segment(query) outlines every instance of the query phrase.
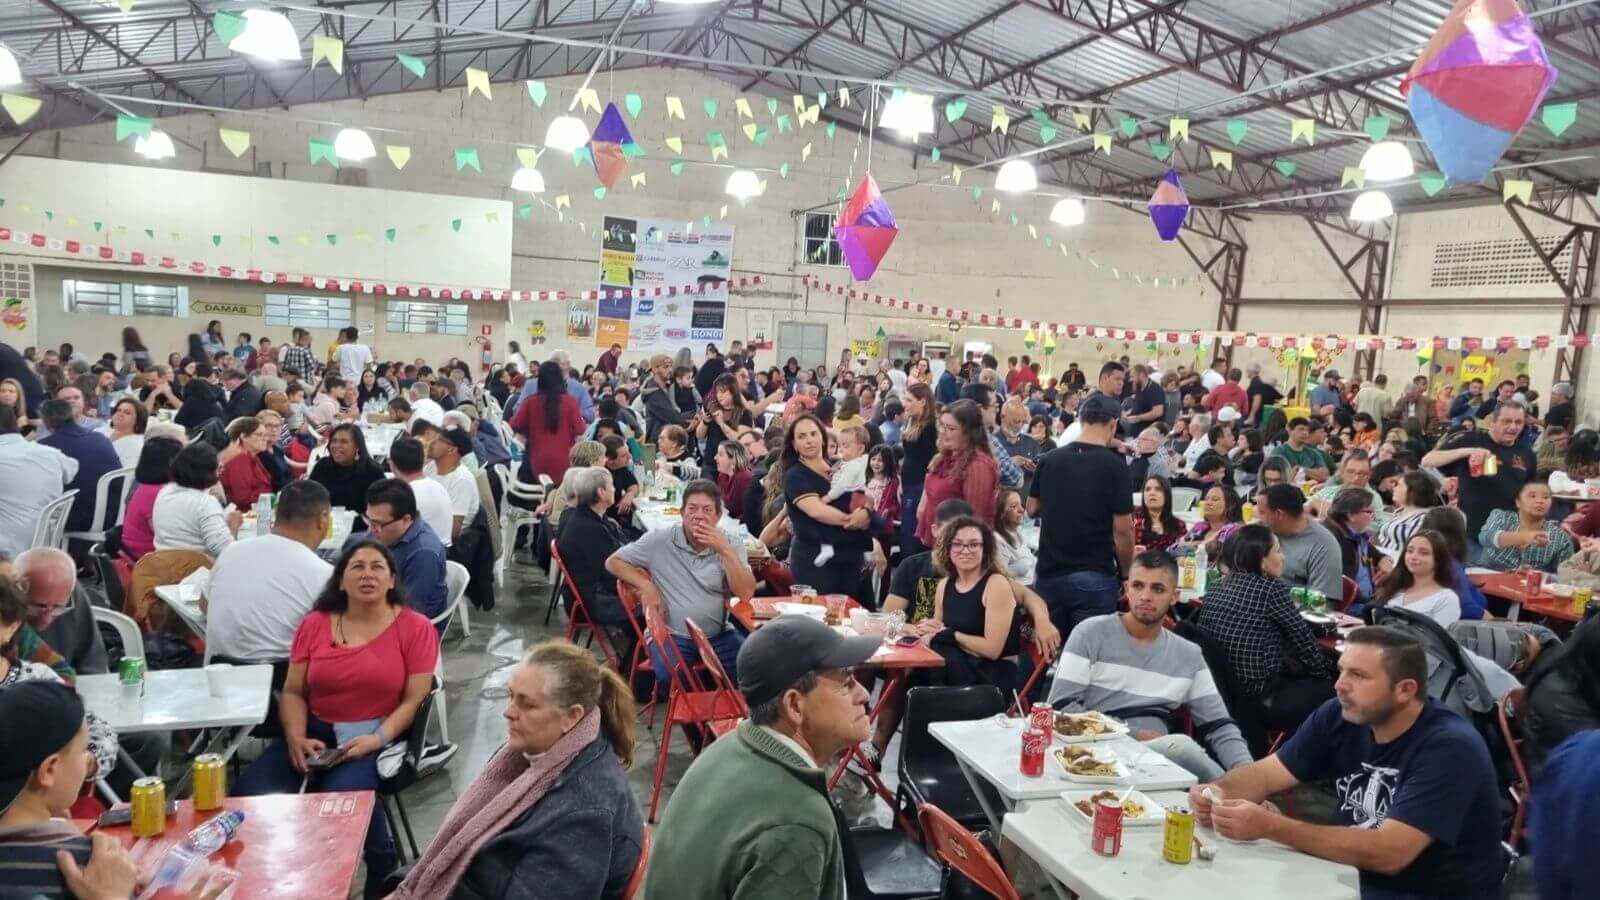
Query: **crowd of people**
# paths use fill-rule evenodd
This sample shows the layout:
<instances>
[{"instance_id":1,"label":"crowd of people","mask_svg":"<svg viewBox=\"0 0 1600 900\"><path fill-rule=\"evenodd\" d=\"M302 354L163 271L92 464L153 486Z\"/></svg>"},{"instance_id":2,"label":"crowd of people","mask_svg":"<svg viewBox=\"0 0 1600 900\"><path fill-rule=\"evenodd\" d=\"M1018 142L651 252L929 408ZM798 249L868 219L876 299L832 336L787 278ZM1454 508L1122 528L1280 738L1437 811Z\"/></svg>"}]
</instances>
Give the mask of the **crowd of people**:
<instances>
[{"instance_id":1,"label":"crowd of people","mask_svg":"<svg viewBox=\"0 0 1600 900\"><path fill-rule=\"evenodd\" d=\"M1551 491L1600 476L1600 433L1579 425L1569 384L1554 384L1544 415L1526 377L1437 389L1424 374L1392 393L1384 373L1359 384L1330 369L1284 391L1258 367L1134 364L1126 357L1049 376L1030 358L872 360L843 353L835 366L760 366L740 342L625 362L619 345L580 368L564 350L536 363L513 340L493 367L380 361L352 327L320 353L302 328L281 345L212 324L161 363L127 327L121 354L0 347L0 559L11 560L0 593L0 683L1 716L50 707L52 728L0 738L0 757L29 762L0 809L0 873L32 860L6 829L35 827L73 802L59 760L86 747L114 775L117 739L70 694L73 675L107 668L78 568L91 564L79 539L62 550L32 547L41 514L74 490L65 527L134 572L122 607L149 633L176 630L146 589L207 566L205 656L279 667L281 735L237 779L237 792L375 788L380 754L406 733L434 682L452 562L469 570L473 602L492 606L493 566L522 548L501 545L500 507L526 504L541 521L531 554L556 553L570 587L623 662L633 657L635 601L672 639L648 642L649 667L663 689L675 664L717 663L746 697L749 719L699 754L665 809L647 879L647 896L765 895L762 878L813 879L773 894L841 897L840 834L821 772L847 746L876 767L899 728L901 700L890 696L868 723L867 644L786 616L747 636L729 617L729 601L806 585L904 616L905 629L944 660L913 683L1033 690L1057 709L1103 711L1206 785L1192 795L1198 817L1231 838L1266 838L1361 869L1363 886L1390 896L1495 897L1503 867L1500 777L1482 731L1432 693L1429 651L1459 652L1497 700L1518 689L1526 696L1525 754L1540 777L1565 740L1600 725L1600 627L1586 620L1564 642L1546 627L1504 621L1467 575L1469 566L1600 580L1600 503L1576 506ZM401 877L384 816L375 814L365 844L369 896L504 896L507 882L572 878L589 896L618 896L642 850L641 813L621 772L633 761L633 704L650 692L563 641L533 647L511 679L506 744L464 792L420 862ZM1338 792L1336 825L1307 826L1262 801L1313 780ZM1337 658L1326 651L1301 610L1309 602L1367 618ZM677 525L645 530L636 514L650 484L681 483ZM115 849L56 833L46 843L86 866ZM350 539L325 560L330 523L341 509L354 517ZM269 535L240 533L264 497L276 504ZM96 489L115 472L129 478L121 515ZM158 765L165 741L136 741L134 757ZM388 447L367 446L375 424L392 428ZM333 766L311 766L330 747L341 751ZM455 749L431 747L436 767Z\"/></svg>"}]
</instances>

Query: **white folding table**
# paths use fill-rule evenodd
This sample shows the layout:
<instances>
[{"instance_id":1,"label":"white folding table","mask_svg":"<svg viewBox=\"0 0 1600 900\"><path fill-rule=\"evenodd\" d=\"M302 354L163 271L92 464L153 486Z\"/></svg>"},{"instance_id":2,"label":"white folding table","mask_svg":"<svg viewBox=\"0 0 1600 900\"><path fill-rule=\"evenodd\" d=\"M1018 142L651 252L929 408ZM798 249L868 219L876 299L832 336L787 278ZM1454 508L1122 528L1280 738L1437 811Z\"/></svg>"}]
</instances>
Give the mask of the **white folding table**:
<instances>
[{"instance_id":1,"label":"white folding table","mask_svg":"<svg viewBox=\"0 0 1600 900\"><path fill-rule=\"evenodd\" d=\"M1045 872L1057 897L1077 896L1081 900L1125 900L1129 898L1223 897L1233 900L1354 900L1360 895L1357 869L1314 857L1269 841L1235 842L1219 837L1212 830L1196 825L1195 836L1217 851L1215 859L1206 862L1196 855L1189 864L1170 864L1162 858L1162 826L1124 826L1120 853L1114 857L1102 857L1090 848L1091 825L1060 798L1027 801L1004 819L1003 842L1031 858ZM1163 791L1148 794L1157 804L1187 808L1187 792Z\"/></svg>"},{"instance_id":2,"label":"white folding table","mask_svg":"<svg viewBox=\"0 0 1600 900\"><path fill-rule=\"evenodd\" d=\"M200 605L201 590L194 584L175 584L158 586L154 589L155 595L172 609L191 631L203 640L206 632L206 614Z\"/></svg>"}]
</instances>

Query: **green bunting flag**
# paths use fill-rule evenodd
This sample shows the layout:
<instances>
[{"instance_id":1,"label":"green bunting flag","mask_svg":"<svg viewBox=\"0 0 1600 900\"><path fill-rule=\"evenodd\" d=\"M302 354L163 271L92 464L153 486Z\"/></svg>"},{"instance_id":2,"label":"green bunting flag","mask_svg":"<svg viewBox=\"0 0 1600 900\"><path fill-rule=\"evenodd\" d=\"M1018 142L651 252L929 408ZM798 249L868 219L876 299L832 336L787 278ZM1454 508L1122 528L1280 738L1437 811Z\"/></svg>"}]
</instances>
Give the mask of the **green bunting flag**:
<instances>
[{"instance_id":1,"label":"green bunting flag","mask_svg":"<svg viewBox=\"0 0 1600 900\"><path fill-rule=\"evenodd\" d=\"M451 220L451 226L453 231L458 232L461 230L463 220L459 218Z\"/></svg>"},{"instance_id":2,"label":"green bunting flag","mask_svg":"<svg viewBox=\"0 0 1600 900\"><path fill-rule=\"evenodd\" d=\"M309 165L314 166L321 160L326 160L333 168L338 168L339 164L333 141L320 138L309 138L308 147Z\"/></svg>"},{"instance_id":3,"label":"green bunting flag","mask_svg":"<svg viewBox=\"0 0 1600 900\"><path fill-rule=\"evenodd\" d=\"M530 80L526 82L527 91L531 100L538 107L542 107L547 95L547 87L544 82L536 80Z\"/></svg>"},{"instance_id":4,"label":"green bunting flag","mask_svg":"<svg viewBox=\"0 0 1600 900\"><path fill-rule=\"evenodd\" d=\"M676 176L682 174L684 168L684 164L682 161L678 161L671 164L670 169L672 174Z\"/></svg>"},{"instance_id":5,"label":"green bunting flag","mask_svg":"<svg viewBox=\"0 0 1600 900\"><path fill-rule=\"evenodd\" d=\"M1157 141L1150 144L1150 148L1154 156L1159 160L1164 162L1171 156L1172 150L1171 145Z\"/></svg>"},{"instance_id":6,"label":"green bunting flag","mask_svg":"<svg viewBox=\"0 0 1600 900\"><path fill-rule=\"evenodd\" d=\"M280 246L280 240L277 235L268 235L267 239L270 244L274 246Z\"/></svg>"},{"instance_id":7,"label":"green bunting flag","mask_svg":"<svg viewBox=\"0 0 1600 900\"><path fill-rule=\"evenodd\" d=\"M705 98L703 104L706 113L709 119L713 119L716 117L718 108L717 100L713 98Z\"/></svg>"},{"instance_id":8,"label":"green bunting flag","mask_svg":"<svg viewBox=\"0 0 1600 900\"><path fill-rule=\"evenodd\" d=\"M947 122L952 123L964 117L968 107L967 101L962 100L950 101L945 105L944 112Z\"/></svg>"},{"instance_id":9,"label":"green bunting flag","mask_svg":"<svg viewBox=\"0 0 1600 900\"><path fill-rule=\"evenodd\" d=\"M1285 159L1277 159L1273 162L1273 166L1284 178L1292 178L1297 168L1297 162Z\"/></svg>"},{"instance_id":10,"label":"green bunting flag","mask_svg":"<svg viewBox=\"0 0 1600 900\"><path fill-rule=\"evenodd\" d=\"M1441 191L1446 186L1446 178L1441 172L1431 171L1419 174L1419 183L1427 196L1432 197Z\"/></svg>"},{"instance_id":11,"label":"green bunting flag","mask_svg":"<svg viewBox=\"0 0 1600 900\"><path fill-rule=\"evenodd\" d=\"M149 118L123 114L118 114L116 122L116 141L120 142L133 135L147 137L151 134L153 127L153 120Z\"/></svg>"},{"instance_id":12,"label":"green bunting flag","mask_svg":"<svg viewBox=\"0 0 1600 900\"><path fill-rule=\"evenodd\" d=\"M933 162L939 162L941 158L941 152L938 146L930 149L930 157Z\"/></svg>"},{"instance_id":13,"label":"green bunting flag","mask_svg":"<svg viewBox=\"0 0 1600 900\"><path fill-rule=\"evenodd\" d=\"M826 135L829 139L834 139L837 129L837 122L829 122L825 129Z\"/></svg>"},{"instance_id":14,"label":"green bunting flag","mask_svg":"<svg viewBox=\"0 0 1600 900\"><path fill-rule=\"evenodd\" d=\"M1541 108L1541 118L1543 123L1551 132L1555 136L1559 137L1575 122L1577 111L1577 102L1572 102L1557 104L1550 104Z\"/></svg>"},{"instance_id":15,"label":"green bunting flag","mask_svg":"<svg viewBox=\"0 0 1600 900\"><path fill-rule=\"evenodd\" d=\"M1119 127L1124 136L1130 138L1134 136L1137 130L1137 122L1132 116L1122 115L1119 121Z\"/></svg>"},{"instance_id":16,"label":"green bunting flag","mask_svg":"<svg viewBox=\"0 0 1600 900\"><path fill-rule=\"evenodd\" d=\"M1231 119L1226 124L1226 130L1229 137L1233 144L1237 145L1244 139L1247 134L1249 129L1249 125L1247 121L1242 119Z\"/></svg>"},{"instance_id":17,"label":"green bunting flag","mask_svg":"<svg viewBox=\"0 0 1600 900\"><path fill-rule=\"evenodd\" d=\"M632 118L637 119L641 112L643 104L642 98L639 94L633 93L625 95L625 107Z\"/></svg>"},{"instance_id":18,"label":"green bunting flag","mask_svg":"<svg viewBox=\"0 0 1600 900\"><path fill-rule=\"evenodd\" d=\"M385 230L385 239L391 242L394 241L397 235L397 229L391 227Z\"/></svg>"},{"instance_id":19,"label":"green bunting flag","mask_svg":"<svg viewBox=\"0 0 1600 900\"><path fill-rule=\"evenodd\" d=\"M469 166L481 174L482 170L478 152L476 148L457 148L454 155L456 168L458 172Z\"/></svg>"},{"instance_id":20,"label":"green bunting flag","mask_svg":"<svg viewBox=\"0 0 1600 900\"><path fill-rule=\"evenodd\" d=\"M1046 144L1053 142L1057 134L1057 127L1047 124L1040 126L1039 133L1041 143Z\"/></svg>"},{"instance_id":21,"label":"green bunting flag","mask_svg":"<svg viewBox=\"0 0 1600 900\"><path fill-rule=\"evenodd\" d=\"M625 158L641 157L646 155L643 146L635 142L630 141L622 145L623 154Z\"/></svg>"},{"instance_id":22,"label":"green bunting flag","mask_svg":"<svg viewBox=\"0 0 1600 900\"><path fill-rule=\"evenodd\" d=\"M420 78L424 77L426 72L426 63L418 57L405 54L396 54L396 59L403 68L409 72L415 77Z\"/></svg>"},{"instance_id":23,"label":"green bunting flag","mask_svg":"<svg viewBox=\"0 0 1600 900\"><path fill-rule=\"evenodd\" d=\"M211 241L214 246L220 246L223 237L219 234L211 234Z\"/></svg>"},{"instance_id":24,"label":"green bunting flag","mask_svg":"<svg viewBox=\"0 0 1600 900\"><path fill-rule=\"evenodd\" d=\"M603 185L594 187L593 194L597 200L603 200L607 193L607 188Z\"/></svg>"},{"instance_id":25,"label":"green bunting flag","mask_svg":"<svg viewBox=\"0 0 1600 900\"><path fill-rule=\"evenodd\" d=\"M1373 142L1382 142L1388 134L1393 121L1388 117L1381 115L1370 115L1364 121L1363 130Z\"/></svg>"},{"instance_id":26,"label":"green bunting flag","mask_svg":"<svg viewBox=\"0 0 1600 900\"><path fill-rule=\"evenodd\" d=\"M518 207L518 212L519 218L526 220L530 218L533 208L532 204L523 204Z\"/></svg>"},{"instance_id":27,"label":"green bunting flag","mask_svg":"<svg viewBox=\"0 0 1600 900\"><path fill-rule=\"evenodd\" d=\"M331 246L336 246L337 242L337 234L329 233L325 235L326 242Z\"/></svg>"},{"instance_id":28,"label":"green bunting flag","mask_svg":"<svg viewBox=\"0 0 1600 900\"><path fill-rule=\"evenodd\" d=\"M212 22L213 28L220 41L225 47L238 37L243 34L247 26L247 20L240 14L224 11L218 11L213 15Z\"/></svg>"},{"instance_id":29,"label":"green bunting flag","mask_svg":"<svg viewBox=\"0 0 1600 900\"><path fill-rule=\"evenodd\" d=\"M775 98L768 98L766 105L770 115L776 115L779 103L779 101Z\"/></svg>"}]
</instances>

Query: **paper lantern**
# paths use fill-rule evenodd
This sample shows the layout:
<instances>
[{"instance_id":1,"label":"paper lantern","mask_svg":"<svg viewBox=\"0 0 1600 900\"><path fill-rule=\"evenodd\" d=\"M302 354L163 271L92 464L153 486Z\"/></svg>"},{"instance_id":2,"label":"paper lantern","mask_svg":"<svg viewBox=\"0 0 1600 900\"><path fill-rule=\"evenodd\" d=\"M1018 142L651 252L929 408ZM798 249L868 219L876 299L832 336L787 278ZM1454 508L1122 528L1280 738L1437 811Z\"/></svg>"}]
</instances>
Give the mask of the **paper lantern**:
<instances>
[{"instance_id":1,"label":"paper lantern","mask_svg":"<svg viewBox=\"0 0 1600 900\"><path fill-rule=\"evenodd\" d=\"M898 231L894 216L872 176L868 174L862 179L846 204L835 225L834 233L855 280L860 281L870 280L895 239Z\"/></svg>"},{"instance_id":2,"label":"paper lantern","mask_svg":"<svg viewBox=\"0 0 1600 900\"><path fill-rule=\"evenodd\" d=\"M1515 0L1459 0L1400 83L1412 118L1442 173L1453 183L1479 183L1535 112L1557 76L1533 25Z\"/></svg>"},{"instance_id":3,"label":"paper lantern","mask_svg":"<svg viewBox=\"0 0 1600 900\"><path fill-rule=\"evenodd\" d=\"M634 141L615 103L608 102L599 122L592 134L588 144L597 176L604 187L611 188L626 174L628 166L624 146Z\"/></svg>"},{"instance_id":4,"label":"paper lantern","mask_svg":"<svg viewBox=\"0 0 1600 900\"><path fill-rule=\"evenodd\" d=\"M1176 170L1169 169L1161 178L1148 206L1148 212L1161 240L1166 241L1175 240L1186 219L1190 207L1186 193Z\"/></svg>"}]
</instances>

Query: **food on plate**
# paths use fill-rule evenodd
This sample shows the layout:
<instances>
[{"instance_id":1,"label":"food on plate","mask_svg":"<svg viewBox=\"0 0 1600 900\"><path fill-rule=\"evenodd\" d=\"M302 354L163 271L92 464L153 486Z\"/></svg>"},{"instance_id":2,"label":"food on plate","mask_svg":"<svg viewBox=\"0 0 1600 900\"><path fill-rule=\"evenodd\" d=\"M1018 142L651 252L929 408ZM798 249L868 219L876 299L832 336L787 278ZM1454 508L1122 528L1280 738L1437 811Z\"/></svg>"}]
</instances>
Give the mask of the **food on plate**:
<instances>
[{"instance_id":1,"label":"food on plate","mask_svg":"<svg viewBox=\"0 0 1600 900\"><path fill-rule=\"evenodd\" d=\"M1094 806L1105 800L1115 801L1119 795L1112 791L1100 791L1088 798L1075 801L1074 805L1087 817L1093 818ZM1135 819L1143 817L1146 811L1144 805L1134 800L1131 797L1127 800L1121 803L1124 818Z\"/></svg>"},{"instance_id":2,"label":"food on plate","mask_svg":"<svg viewBox=\"0 0 1600 900\"><path fill-rule=\"evenodd\" d=\"M1120 774L1116 760L1104 760L1087 751L1070 747L1063 747L1055 750L1058 760L1066 771L1070 774L1086 777L1116 778Z\"/></svg>"},{"instance_id":3,"label":"food on plate","mask_svg":"<svg viewBox=\"0 0 1600 900\"><path fill-rule=\"evenodd\" d=\"M660 513L664 516L672 517L681 515L681 508L676 506L671 506L669 507L665 507L660 510Z\"/></svg>"},{"instance_id":4,"label":"food on plate","mask_svg":"<svg viewBox=\"0 0 1600 900\"><path fill-rule=\"evenodd\" d=\"M1075 760L1086 757L1093 757L1092 751L1079 746L1070 745L1055 749L1056 753L1064 765Z\"/></svg>"},{"instance_id":5,"label":"food on plate","mask_svg":"<svg viewBox=\"0 0 1600 900\"><path fill-rule=\"evenodd\" d=\"M1069 737L1095 736L1111 733L1118 729L1116 723L1095 711L1085 713L1058 713L1055 720L1055 731Z\"/></svg>"}]
</instances>

